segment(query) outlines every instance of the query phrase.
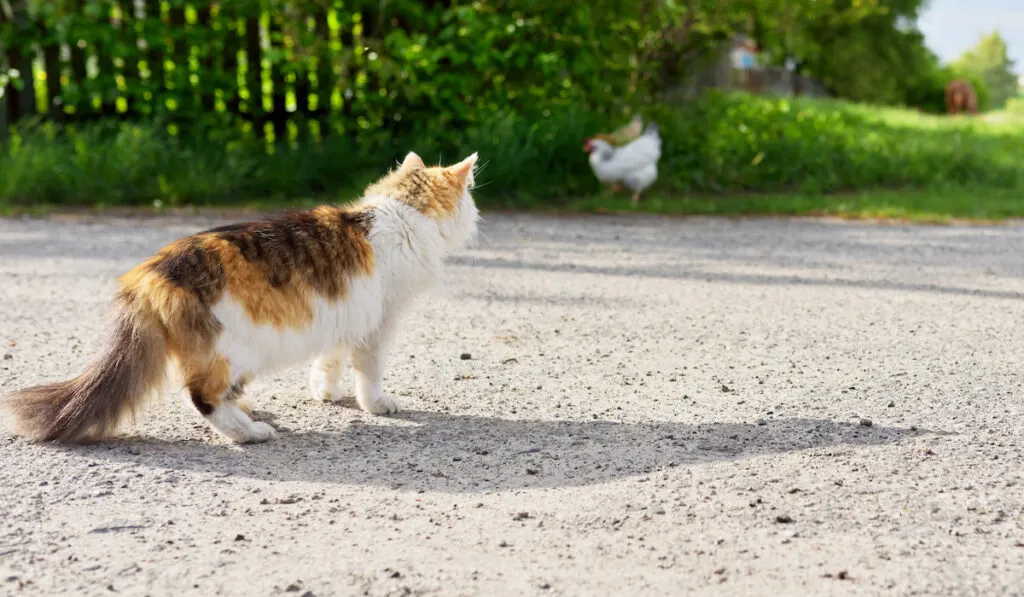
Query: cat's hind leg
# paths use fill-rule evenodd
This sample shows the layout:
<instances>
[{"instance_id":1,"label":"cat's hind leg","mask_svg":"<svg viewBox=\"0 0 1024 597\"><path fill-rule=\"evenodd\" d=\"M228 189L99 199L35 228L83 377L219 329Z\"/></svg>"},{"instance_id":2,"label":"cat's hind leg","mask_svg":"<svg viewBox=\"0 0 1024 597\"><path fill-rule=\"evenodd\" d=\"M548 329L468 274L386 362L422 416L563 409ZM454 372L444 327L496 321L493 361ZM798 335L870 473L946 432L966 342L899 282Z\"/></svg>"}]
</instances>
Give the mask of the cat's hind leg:
<instances>
[{"instance_id":1,"label":"cat's hind leg","mask_svg":"<svg viewBox=\"0 0 1024 597\"><path fill-rule=\"evenodd\" d=\"M311 366L309 382L310 391L314 399L336 403L342 400L343 394L341 387L342 372L347 362L347 352L342 346L332 350L326 351L317 357Z\"/></svg>"},{"instance_id":2,"label":"cat's hind leg","mask_svg":"<svg viewBox=\"0 0 1024 597\"><path fill-rule=\"evenodd\" d=\"M248 405L238 402L244 390L244 380L230 381L227 365L216 361L214 365L200 372L190 372L187 386L194 406L207 420L215 430L229 439L237 443L263 442L273 438L277 434L272 426L266 423L252 420L247 413Z\"/></svg>"}]
</instances>

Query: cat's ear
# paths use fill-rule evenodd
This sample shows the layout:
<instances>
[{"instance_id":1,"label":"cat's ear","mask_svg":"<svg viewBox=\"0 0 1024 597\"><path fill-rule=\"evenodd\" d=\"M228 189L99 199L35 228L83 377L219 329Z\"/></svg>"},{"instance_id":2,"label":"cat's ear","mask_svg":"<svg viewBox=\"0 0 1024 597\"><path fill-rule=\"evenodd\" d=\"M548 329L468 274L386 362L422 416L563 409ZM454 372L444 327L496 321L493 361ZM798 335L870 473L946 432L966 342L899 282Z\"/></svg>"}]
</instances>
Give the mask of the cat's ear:
<instances>
[{"instance_id":1,"label":"cat's ear","mask_svg":"<svg viewBox=\"0 0 1024 597\"><path fill-rule=\"evenodd\" d=\"M478 158L478 154L475 152L457 164L450 167L450 171L454 173L460 185L465 185L473 170Z\"/></svg>"},{"instance_id":2,"label":"cat's ear","mask_svg":"<svg viewBox=\"0 0 1024 597\"><path fill-rule=\"evenodd\" d=\"M416 170L425 168L425 165L422 159L414 152L410 151L405 157L401 165L400 169L404 171L411 170Z\"/></svg>"}]
</instances>

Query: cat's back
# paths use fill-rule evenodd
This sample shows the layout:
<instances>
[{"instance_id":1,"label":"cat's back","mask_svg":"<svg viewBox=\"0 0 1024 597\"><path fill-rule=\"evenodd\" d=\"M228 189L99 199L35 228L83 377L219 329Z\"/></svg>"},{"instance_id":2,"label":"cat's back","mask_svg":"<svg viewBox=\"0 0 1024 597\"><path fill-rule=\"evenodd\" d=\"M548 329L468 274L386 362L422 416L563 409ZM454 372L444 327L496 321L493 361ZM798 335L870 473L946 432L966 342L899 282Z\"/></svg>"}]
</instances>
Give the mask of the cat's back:
<instances>
[{"instance_id":1,"label":"cat's back","mask_svg":"<svg viewBox=\"0 0 1024 597\"><path fill-rule=\"evenodd\" d=\"M121 277L122 293L146 297L157 305L173 310L184 308L183 302L195 308L212 308L227 298L240 304L255 323L300 326L310 322L314 314L311 299L318 298L331 302L346 298L354 279L370 277L375 269L374 251L370 241L373 213L365 209L322 206L312 210L291 212L262 219L219 226L176 240Z\"/></svg>"},{"instance_id":2,"label":"cat's back","mask_svg":"<svg viewBox=\"0 0 1024 597\"><path fill-rule=\"evenodd\" d=\"M213 228L196 235L198 243L214 253L220 259L227 277L249 278L255 275L254 283L265 282L274 287L295 284L307 287L328 299L333 299L344 293L346 280L352 276L372 273L375 265L375 256L369 239L372 227L373 212L365 209L322 206L312 210L286 213L276 217Z\"/></svg>"}]
</instances>

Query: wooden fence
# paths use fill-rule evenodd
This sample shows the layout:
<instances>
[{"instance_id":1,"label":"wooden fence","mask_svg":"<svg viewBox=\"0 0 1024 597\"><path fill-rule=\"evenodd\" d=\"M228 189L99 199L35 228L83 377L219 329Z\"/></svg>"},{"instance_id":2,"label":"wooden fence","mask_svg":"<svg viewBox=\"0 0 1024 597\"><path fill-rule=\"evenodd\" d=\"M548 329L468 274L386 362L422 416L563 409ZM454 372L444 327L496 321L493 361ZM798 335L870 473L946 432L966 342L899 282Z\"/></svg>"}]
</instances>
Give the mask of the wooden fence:
<instances>
[{"instance_id":1,"label":"wooden fence","mask_svg":"<svg viewBox=\"0 0 1024 597\"><path fill-rule=\"evenodd\" d=\"M67 124L110 118L128 120L157 119L182 127L207 119L232 117L245 128L273 139L296 134L325 132L327 127L343 128L371 115L352 110L359 98L374 97L380 86L379 70L374 68L376 40L365 34L377 31L376 11L343 9L340 3L323 0L282 3L281 10L267 11L267 2L230 0L206 4L156 0L58 0L52 1L0 0L0 133L12 124L37 117Z\"/></svg>"}]
</instances>

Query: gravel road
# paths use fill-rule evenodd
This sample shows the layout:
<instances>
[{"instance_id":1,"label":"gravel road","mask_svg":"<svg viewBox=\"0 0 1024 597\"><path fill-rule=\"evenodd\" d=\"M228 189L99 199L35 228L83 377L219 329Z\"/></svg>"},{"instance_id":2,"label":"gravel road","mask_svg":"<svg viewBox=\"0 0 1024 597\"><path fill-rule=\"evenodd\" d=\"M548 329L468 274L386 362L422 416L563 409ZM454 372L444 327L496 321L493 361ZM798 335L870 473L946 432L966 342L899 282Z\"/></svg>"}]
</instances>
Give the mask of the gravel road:
<instances>
[{"instance_id":1,"label":"gravel road","mask_svg":"<svg viewBox=\"0 0 1024 597\"><path fill-rule=\"evenodd\" d=\"M271 444L234 447L214 435L179 390L154 403L117 441L69 448L27 444L3 431L0 441L0 595L316 595L618 595L1024 595L1024 399L1020 396L1024 321L1024 227L919 227L823 221L594 217L558 218L489 214L481 245L453 257L446 287L420 301L398 341L385 383L404 400L405 411L389 419L364 414L350 401L337 407L309 398L305 366L284 370L251 384L257 416L282 431ZM0 220L0 392L77 373L93 355L106 328L116 277L166 242L216 223L213 218Z\"/></svg>"}]
</instances>

